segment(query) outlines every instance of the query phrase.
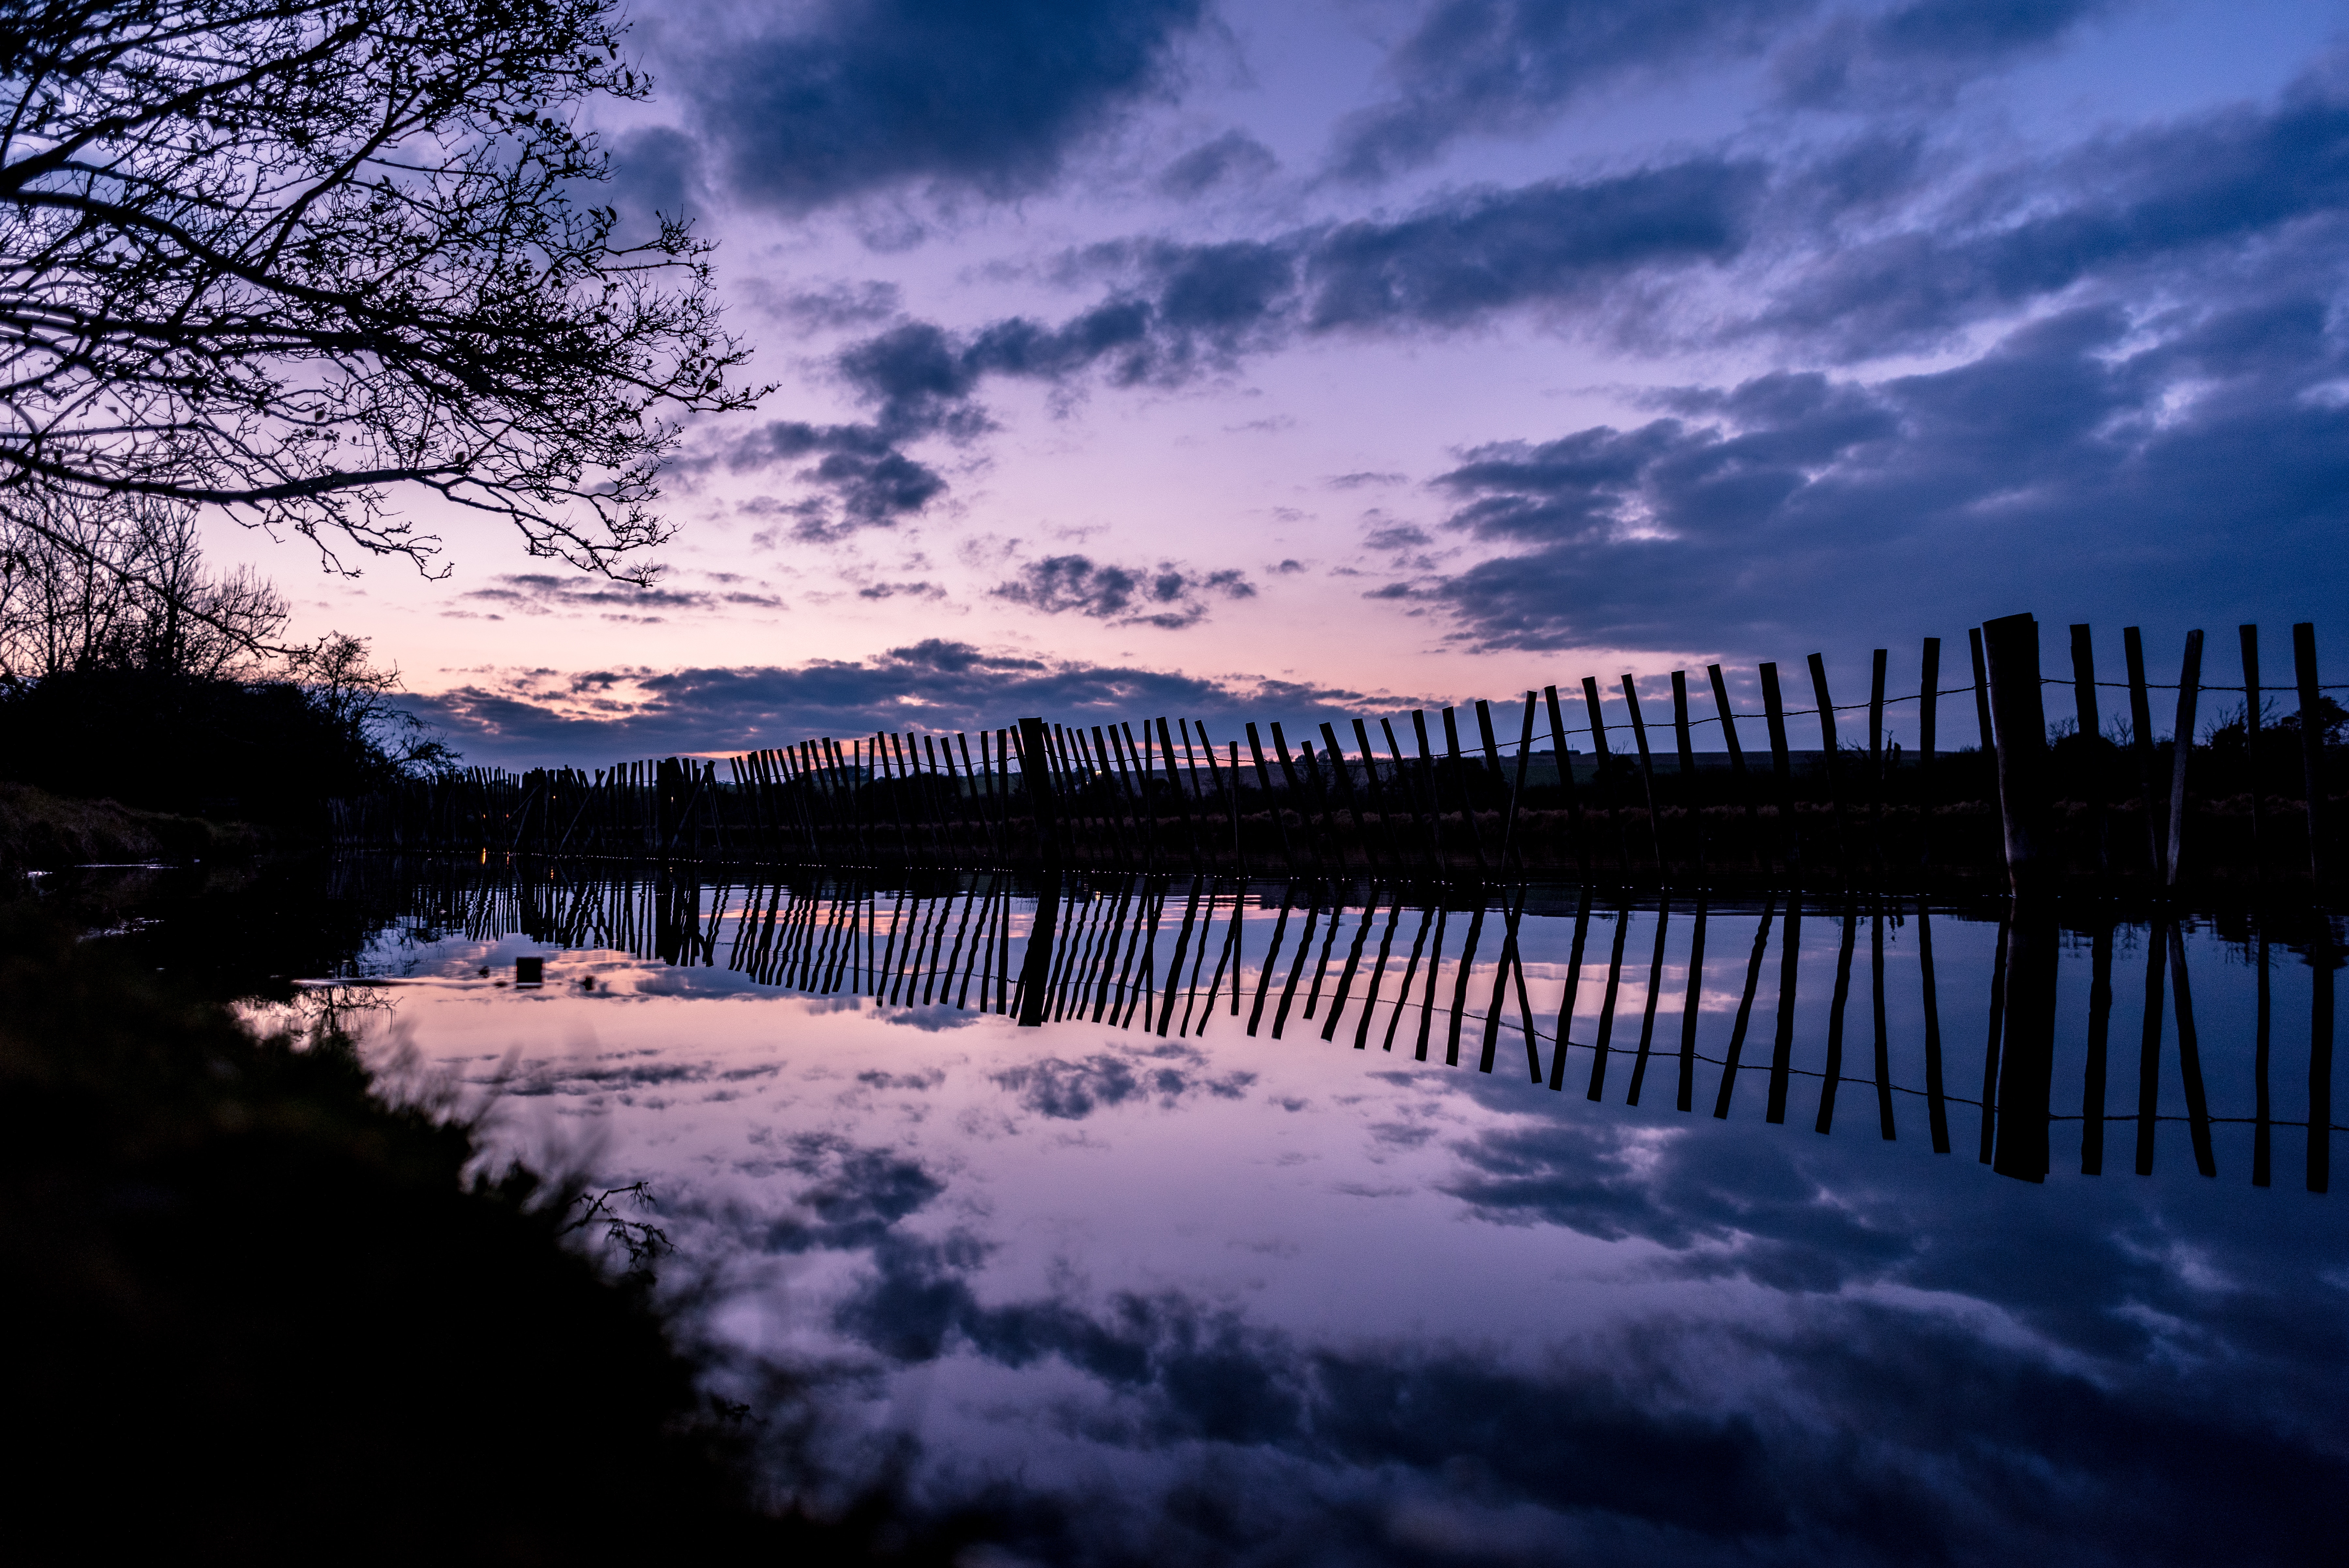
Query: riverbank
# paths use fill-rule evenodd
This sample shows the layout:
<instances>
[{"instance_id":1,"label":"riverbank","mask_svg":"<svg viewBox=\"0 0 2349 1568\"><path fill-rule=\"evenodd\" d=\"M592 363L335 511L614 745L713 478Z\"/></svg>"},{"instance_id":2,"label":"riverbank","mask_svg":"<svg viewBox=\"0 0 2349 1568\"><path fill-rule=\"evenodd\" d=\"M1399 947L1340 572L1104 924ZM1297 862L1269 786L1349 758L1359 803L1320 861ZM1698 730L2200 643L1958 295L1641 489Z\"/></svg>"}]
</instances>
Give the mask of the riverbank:
<instances>
[{"instance_id":1,"label":"riverbank","mask_svg":"<svg viewBox=\"0 0 2349 1568\"><path fill-rule=\"evenodd\" d=\"M0 1216L0 1280L35 1355L20 1368L11 1408L41 1438L16 1464L12 1535L23 1562L47 1564L153 1551L202 1561L588 1563L751 1549L833 1562L845 1555L815 1530L759 1511L745 1466L742 1414L709 1401L636 1262L598 1258L577 1186L517 1167L483 1170L475 1126L446 1106L386 1100L346 1034L326 1023L306 1035L258 1035L222 1002L200 999L105 942L21 904L0 908L0 1175L16 1199Z\"/></svg>"},{"instance_id":2,"label":"riverbank","mask_svg":"<svg viewBox=\"0 0 2349 1568\"><path fill-rule=\"evenodd\" d=\"M108 799L78 799L57 795L26 784L0 783L0 874L57 869L76 865L249 857L282 846L284 834L255 825L136 809Z\"/></svg>"}]
</instances>

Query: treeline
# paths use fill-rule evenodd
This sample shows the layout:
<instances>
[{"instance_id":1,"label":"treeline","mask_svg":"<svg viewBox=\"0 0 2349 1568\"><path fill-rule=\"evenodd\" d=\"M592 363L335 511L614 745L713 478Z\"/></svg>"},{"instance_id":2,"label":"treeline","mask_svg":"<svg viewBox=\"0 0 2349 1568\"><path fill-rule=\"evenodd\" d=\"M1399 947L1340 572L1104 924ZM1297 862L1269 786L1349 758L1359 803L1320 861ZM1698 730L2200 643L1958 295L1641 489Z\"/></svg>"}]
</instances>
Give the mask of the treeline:
<instances>
[{"instance_id":1,"label":"treeline","mask_svg":"<svg viewBox=\"0 0 2349 1568\"><path fill-rule=\"evenodd\" d=\"M270 583L247 568L218 573L206 566L191 510L140 497L0 508L0 777L66 797L113 800L147 810L308 830L321 825L322 802L337 794L376 789L449 765L453 754L392 702L398 674L373 665L365 640L336 633L307 646L284 643L289 607Z\"/></svg>"}]
</instances>

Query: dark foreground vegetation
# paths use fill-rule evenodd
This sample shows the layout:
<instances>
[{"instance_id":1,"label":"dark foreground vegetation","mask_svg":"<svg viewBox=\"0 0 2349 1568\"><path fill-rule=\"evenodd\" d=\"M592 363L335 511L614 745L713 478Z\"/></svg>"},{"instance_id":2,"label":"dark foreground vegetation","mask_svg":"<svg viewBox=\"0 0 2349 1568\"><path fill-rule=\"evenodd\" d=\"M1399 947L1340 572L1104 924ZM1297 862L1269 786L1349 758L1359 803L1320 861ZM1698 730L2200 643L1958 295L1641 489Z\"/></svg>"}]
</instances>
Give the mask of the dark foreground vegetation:
<instances>
[{"instance_id":1,"label":"dark foreground vegetation","mask_svg":"<svg viewBox=\"0 0 2349 1568\"><path fill-rule=\"evenodd\" d=\"M430 1107L385 1104L346 1037L327 1027L305 1039L256 1036L227 1007L20 903L0 909L0 1176L6 1182L5 1289L20 1351L9 1402L15 1433L9 1556L26 1564L118 1560L547 1563L697 1560L823 1562L863 1559L846 1531L760 1512L744 1466L755 1425L706 1399L642 1275L601 1263L581 1244L579 1192L521 1168L481 1175L474 1128Z\"/></svg>"},{"instance_id":2,"label":"dark foreground vegetation","mask_svg":"<svg viewBox=\"0 0 2349 1568\"><path fill-rule=\"evenodd\" d=\"M219 575L206 568L191 514L150 503L87 502L34 515L0 506L0 780L21 787L0 795L0 869L155 857L198 858L317 838L326 824L324 801L341 793L385 788L447 765L450 753L392 701L398 673L374 664L365 640L332 633L310 645L282 642L289 611L274 587L246 568Z\"/></svg>"}]
</instances>

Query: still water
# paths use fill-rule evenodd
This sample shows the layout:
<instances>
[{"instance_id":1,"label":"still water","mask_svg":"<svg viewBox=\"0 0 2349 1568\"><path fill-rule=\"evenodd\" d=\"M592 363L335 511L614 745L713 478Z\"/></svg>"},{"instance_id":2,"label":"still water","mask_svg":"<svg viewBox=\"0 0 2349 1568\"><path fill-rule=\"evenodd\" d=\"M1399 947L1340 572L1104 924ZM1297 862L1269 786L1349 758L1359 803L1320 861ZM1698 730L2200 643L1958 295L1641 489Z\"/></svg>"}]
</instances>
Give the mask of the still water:
<instances>
[{"instance_id":1,"label":"still water","mask_svg":"<svg viewBox=\"0 0 2349 1568\"><path fill-rule=\"evenodd\" d=\"M980 876L926 883L611 881L483 867L349 866L346 902L378 911L296 1009L355 1001L383 1070L486 1102L501 1148L617 1185L647 1180L674 1252L660 1277L714 1348L716 1387L750 1407L778 1481L821 1507L888 1486L919 1510L984 1514L997 1563L2309 1563L2349 1553L2349 1218L2329 1187L2332 988L2340 933L2311 918L2156 920L2083 905L2011 930L2000 907L1535 892L1522 909L1277 884L1079 880L1049 891ZM543 960L543 985L513 984L523 958Z\"/></svg>"}]
</instances>

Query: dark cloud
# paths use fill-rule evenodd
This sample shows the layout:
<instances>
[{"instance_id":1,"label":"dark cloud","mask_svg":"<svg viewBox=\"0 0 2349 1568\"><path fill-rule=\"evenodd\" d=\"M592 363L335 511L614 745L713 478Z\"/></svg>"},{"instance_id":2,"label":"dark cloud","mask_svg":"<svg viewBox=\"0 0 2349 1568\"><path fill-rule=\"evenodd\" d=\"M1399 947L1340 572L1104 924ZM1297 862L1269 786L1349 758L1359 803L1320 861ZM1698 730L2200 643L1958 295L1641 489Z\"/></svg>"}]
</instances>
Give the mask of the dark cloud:
<instances>
[{"instance_id":1,"label":"dark cloud","mask_svg":"<svg viewBox=\"0 0 2349 1568\"><path fill-rule=\"evenodd\" d=\"M545 574L511 574L492 578L493 586L460 594L462 602L491 607L474 614L506 615L594 615L608 620L642 623L662 620L671 614L727 608L778 609L783 607L780 598L730 586L742 580L730 573L710 576L722 584L716 591L688 590L659 586L640 587L604 578Z\"/></svg>"},{"instance_id":2,"label":"dark cloud","mask_svg":"<svg viewBox=\"0 0 2349 1568\"><path fill-rule=\"evenodd\" d=\"M1619 177L1454 194L1394 222L1362 221L1296 232L1273 240L1213 243L1127 242L1093 247L1073 261L1079 272L1113 276L1110 297L1055 326L1015 316L959 333L913 320L843 348L833 359L833 373L874 414L871 421L825 426L781 421L737 438L703 462L743 472L817 457L794 476L832 494L796 505L795 536L814 543L917 514L946 491L945 478L902 449L930 437L965 443L995 428L977 397L989 377L1062 384L1093 374L1113 386L1174 385L1311 333L1400 331L1455 327L1507 307L1599 306L1618 285L1730 260L1742 249L1764 176L1759 164L1703 157Z\"/></svg>"},{"instance_id":3,"label":"dark cloud","mask_svg":"<svg viewBox=\"0 0 2349 1568\"><path fill-rule=\"evenodd\" d=\"M988 1250L968 1236L930 1242L892 1229L870 1247L870 1278L834 1312L837 1329L900 1365L965 1353L1013 1369L1054 1361L1097 1385L1104 1398L1083 1417L1093 1440L1198 1460L1202 1445L1244 1455L1261 1489L1234 1475L1212 1511L1177 1495L1155 1507L1143 1489L1123 1491L1102 1522L1154 1543L1154 1558L1206 1528L1249 1561L1299 1561L1308 1541L1338 1562L1493 1560L1464 1531L1454 1557L1430 1557L1392 1534L1393 1505L1405 1497L1453 1514L1506 1512L1521 1521L1513 1560L1572 1561L1593 1538L1613 1545L1605 1560L1710 1563L1772 1560L1875 1563L2031 1559L2059 1541L2097 1563L2321 1560L2329 1500L2349 1478L2337 1447L2307 1440L2323 1427L2325 1393L2313 1389L2271 1405L2173 1376L2161 1356L2069 1366L2022 1335L1982 1332L1958 1314L1858 1297L1822 1301L1787 1327L1689 1323L1668 1316L1586 1340L1545 1362L1443 1345L1319 1346L1174 1291L1116 1293L1092 1306L1056 1294L988 1303L970 1282ZM1775 1216L1766 1199L1747 1210L1766 1230Z\"/></svg>"},{"instance_id":4,"label":"dark cloud","mask_svg":"<svg viewBox=\"0 0 2349 1568\"><path fill-rule=\"evenodd\" d=\"M1278 160L1268 149L1246 132L1233 130L1197 147L1172 161L1154 182L1161 192L1183 200L1193 199L1222 184L1251 182L1264 178L1278 167Z\"/></svg>"},{"instance_id":5,"label":"dark cloud","mask_svg":"<svg viewBox=\"0 0 2349 1568\"><path fill-rule=\"evenodd\" d=\"M1406 524L1387 524L1372 529L1364 535L1364 543L1374 550L1402 550L1424 546L1432 543L1432 536L1418 525Z\"/></svg>"},{"instance_id":6,"label":"dark cloud","mask_svg":"<svg viewBox=\"0 0 2349 1568\"><path fill-rule=\"evenodd\" d=\"M591 672L552 679L528 674L404 700L402 704L442 730L471 761L512 764L605 766L618 759L678 753L741 750L908 727L972 731L1007 726L1024 714L1086 723L1162 715L1199 719L1218 732L1244 718L1305 724L1344 718L1370 701L1365 693L1271 680L1244 686L1159 670L1040 659L932 639L863 661L818 660L798 666Z\"/></svg>"},{"instance_id":7,"label":"dark cloud","mask_svg":"<svg viewBox=\"0 0 2349 1568\"><path fill-rule=\"evenodd\" d=\"M2120 0L1912 0L1870 16L1840 16L1781 49L1773 63L1785 101L1809 108L1841 108L1861 103L1899 109L1945 101L1949 94L1971 77L2058 46L2085 20L2120 8Z\"/></svg>"},{"instance_id":8,"label":"dark cloud","mask_svg":"<svg viewBox=\"0 0 2349 1568\"><path fill-rule=\"evenodd\" d=\"M649 127L624 134L613 142L611 160L612 178L608 186L590 195L589 200L613 206L620 216L620 243L638 243L657 234L660 219L695 218L700 215L693 197L700 178L700 151L692 138L671 127Z\"/></svg>"},{"instance_id":9,"label":"dark cloud","mask_svg":"<svg viewBox=\"0 0 2349 1568\"><path fill-rule=\"evenodd\" d=\"M1328 233L1306 262L1314 327L1455 326L1491 312L1525 305L1593 301L1630 275L1731 259L1743 248L1753 204L1763 188L1764 171L1758 162L1702 159L1601 181L1553 182L1460 198L1401 223L1350 223Z\"/></svg>"},{"instance_id":10,"label":"dark cloud","mask_svg":"<svg viewBox=\"0 0 2349 1568\"><path fill-rule=\"evenodd\" d=\"M1383 66L1396 90L1393 99L1341 120L1330 159L1330 171L1343 180L1373 181L1434 160L1452 140L1465 133L1525 133L1547 124L1588 90L1640 73L1653 73L1701 57L1721 58L1757 53L1781 35L1784 23L1812 9L1814 0L1438 0Z\"/></svg>"},{"instance_id":11,"label":"dark cloud","mask_svg":"<svg viewBox=\"0 0 2349 1568\"><path fill-rule=\"evenodd\" d=\"M1942 370L1863 384L1815 373L1776 373L1728 389L1689 389L1662 400L1678 413L1630 430L1599 426L1542 443L1505 442L1475 449L1435 483L1456 502L1449 527L1506 550L1433 587L1469 638L1489 647L1724 649L1773 657L1916 633L1920 585L1930 584L1935 615L1954 627L2027 607L2060 620L2140 620L2193 582L2197 615L2209 621L2309 618L2349 591L2349 566L2333 545L2349 516L2349 407L2336 395L2349 365L2327 298L2289 294L2165 322L2157 335L2116 309L2084 308L2019 328L1981 357Z\"/></svg>"},{"instance_id":12,"label":"dark cloud","mask_svg":"<svg viewBox=\"0 0 2349 1568\"><path fill-rule=\"evenodd\" d=\"M2137 304L2168 296L2198 298L2240 293L2246 264L2264 275L2331 289L2349 206L2349 100L2304 84L2271 110L2235 109L2096 141L2041 167L1992 169L1961 185L1943 211L1921 211L1892 233L1813 256L1755 317L1754 328L1839 358L1857 358L1942 346L1954 332L2070 290L2098 287Z\"/></svg>"},{"instance_id":13,"label":"dark cloud","mask_svg":"<svg viewBox=\"0 0 2349 1568\"><path fill-rule=\"evenodd\" d=\"M865 280L858 282L843 282L778 294L771 290L753 290L761 310L803 334L871 325L896 316L902 306L902 292L896 285L882 280Z\"/></svg>"},{"instance_id":14,"label":"dark cloud","mask_svg":"<svg viewBox=\"0 0 2349 1568\"><path fill-rule=\"evenodd\" d=\"M1123 624L1145 624L1166 629L1184 629L1199 623L1209 612L1208 595L1237 599L1254 597L1256 590L1239 571L1228 569L1206 573L1168 562L1151 568L1098 564L1081 555L1063 555L1030 563L1015 576L992 591L998 597L1046 614L1069 612Z\"/></svg>"},{"instance_id":15,"label":"dark cloud","mask_svg":"<svg viewBox=\"0 0 2349 1568\"><path fill-rule=\"evenodd\" d=\"M1050 183L1069 154L1125 108L1165 84L1173 45L1199 23L1201 0L1010 0L979 8L946 0L832 0L793 29L729 40L679 76L734 193L792 213L907 184L966 188L999 197Z\"/></svg>"},{"instance_id":16,"label":"dark cloud","mask_svg":"<svg viewBox=\"0 0 2349 1568\"><path fill-rule=\"evenodd\" d=\"M994 1081L1015 1096L1026 1110L1052 1119L1081 1120L1101 1106L1154 1100L1163 1107L1172 1107L1186 1095L1201 1091L1219 1098L1240 1098L1257 1075L1243 1071L1212 1075L1203 1071L1207 1058L1195 1049L1172 1042L1150 1047L1105 1050L1072 1062L1053 1055L993 1074Z\"/></svg>"},{"instance_id":17,"label":"dark cloud","mask_svg":"<svg viewBox=\"0 0 2349 1568\"><path fill-rule=\"evenodd\" d=\"M787 1252L870 1247L882 1241L892 1227L943 1192L946 1184L917 1163L890 1149L856 1147L832 1134L804 1133L790 1138L780 1161L784 1168L820 1179L796 1195L794 1212L770 1222L761 1241L765 1251Z\"/></svg>"}]
</instances>

